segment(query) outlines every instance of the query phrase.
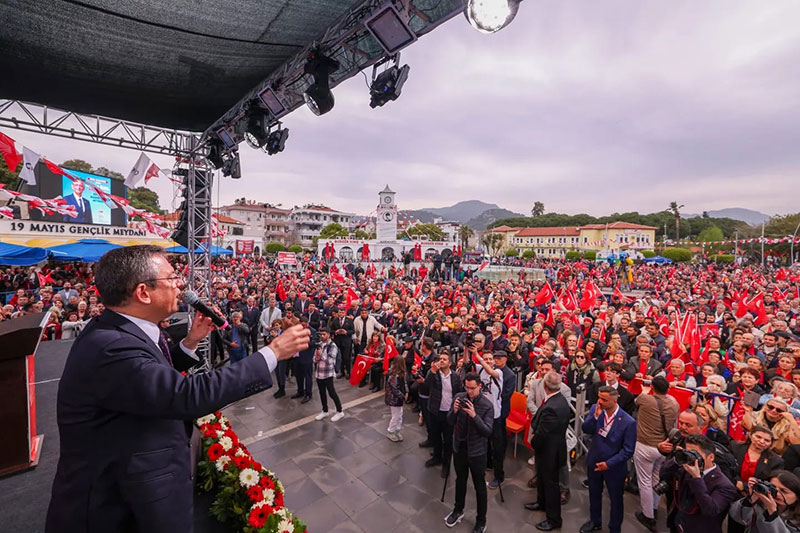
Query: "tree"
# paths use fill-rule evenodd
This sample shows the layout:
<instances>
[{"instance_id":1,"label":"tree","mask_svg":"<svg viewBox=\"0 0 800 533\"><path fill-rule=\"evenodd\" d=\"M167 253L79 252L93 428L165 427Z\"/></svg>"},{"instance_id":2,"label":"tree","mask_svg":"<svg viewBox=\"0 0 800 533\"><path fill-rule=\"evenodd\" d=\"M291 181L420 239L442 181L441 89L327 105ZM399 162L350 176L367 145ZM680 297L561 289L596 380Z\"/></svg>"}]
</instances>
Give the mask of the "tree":
<instances>
[{"instance_id":1,"label":"tree","mask_svg":"<svg viewBox=\"0 0 800 533\"><path fill-rule=\"evenodd\" d=\"M523 251L522 255L523 259L531 259L535 258L535 253L533 250L527 249Z\"/></svg>"},{"instance_id":2,"label":"tree","mask_svg":"<svg viewBox=\"0 0 800 533\"><path fill-rule=\"evenodd\" d=\"M702 218L710 218L708 211L703 211L702 214Z\"/></svg>"},{"instance_id":3,"label":"tree","mask_svg":"<svg viewBox=\"0 0 800 533\"><path fill-rule=\"evenodd\" d=\"M458 231L461 244L465 250L468 246L470 237L474 236L474 230L466 225L461 225Z\"/></svg>"},{"instance_id":4,"label":"tree","mask_svg":"<svg viewBox=\"0 0 800 533\"><path fill-rule=\"evenodd\" d=\"M93 170L94 173L99 175L109 177L120 180L125 180L124 176L120 173L106 168L107 167L99 167Z\"/></svg>"},{"instance_id":5,"label":"tree","mask_svg":"<svg viewBox=\"0 0 800 533\"><path fill-rule=\"evenodd\" d=\"M676 262L686 262L691 260L692 254L690 250L682 248L666 248L662 251L661 255L666 258L671 259Z\"/></svg>"},{"instance_id":6,"label":"tree","mask_svg":"<svg viewBox=\"0 0 800 533\"><path fill-rule=\"evenodd\" d=\"M484 237L483 242L487 250L490 254L498 256L504 242L504 235L497 233L491 233L489 234L485 234Z\"/></svg>"},{"instance_id":7,"label":"tree","mask_svg":"<svg viewBox=\"0 0 800 533\"><path fill-rule=\"evenodd\" d=\"M91 164L83 160L79 159L70 159L60 164L61 167L63 167L89 173L93 173L93 170Z\"/></svg>"},{"instance_id":8,"label":"tree","mask_svg":"<svg viewBox=\"0 0 800 533\"><path fill-rule=\"evenodd\" d=\"M312 238L312 244L316 247L319 239L325 239L346 238L349 234L348 230L340 224L334 222L322 228L320 235Z\"/></svg>"},{"instance_id":9,"label":"tree","mask_svg":"<svg viewBox=\"0 0 800 533\"><path fill-rule=\"evenodd\" d=\"M360 239L365 239L364 240L376 238L374 233L369 233L363 230L359 229L354 232L355 239Z\"/></svg>"},{"instance_id":10,"label":"tree","mask_svg":"<svg viewBox=\"0 0 800 533\"><path fill-rule=\"evenodd\" d=\"M444 233L441 228L440 228L434 224L419 223L412 226L400 234L398 234L399 239L406 235L407 237L418 236L423 237L435 241L443 241L445 237Z\"/></svg>"},{"instance_id":11,"label":"tree","mask_svg":"<svg viewBox=\"0 0 800 533\"><path fill-rule=\"evenodd\" d=\"M284 251L287 249L281 242L268 242L265 248L266 253L275 254L278 252Z\"/></svg>"},{"instance_id":12,"label":"tree","mask_svg":"<svg viewBox=\"0 0 800 533\"><path fill-rule=\"evenodd\" d=\"M536 201L533 205L531 212L531 217L536 218L543 215L545 212L545 208L544 204L540 201Z\"/></svg>"},{"instance_id":13,"label":"tree","mask_svg":"<svg viewBox=\"0 0 800 533\"><path fill-rule=\"evenodd\" d=\"M723 233L721 229L715 226L710 226L699 233L697 237L697 241L705 242L722 241L724 238Z\"/></svg>"},{"instance_id":14,"label":"tree","mask_svg":"<svg viewBox=\"0 0 800 533\"><path fill-rule=\"evenodd\" d=\"M137 187L135 188L128 189L128 198L130 205L138 209L143 209L158 214L163 214L163 210L160 209L159 198L157 193L145 187Z\"/></svg>"},{"instance_id":15,"label":"tree","mask_svg":"<svg viewBox=\"0 0 800 533\"><path fill-rule=\"evenodd\" d=\"M21 162L17 169L8 169L4 158L0 157L0 184L4 184L9 189L14 189L18 181L18 174L17 170L21 168Z\"/></svg>"},{"instance_id":16,"label":"tree","mask_svg":"<svg viewBox=\"0 0 800 533\"><path fill-rule=\"evenodd\" d=\"M511 248L505 252L505 256L508 257L518 257L519 255L519 253L517 249Z\"/></svg>"},{"instance_id":17,"label":"tree","mask_svg":"<svg viewBox=\"0 0 800 533\"><path fill-rule=\"evenodd\" d=\"M288 251L294 253L301 253L304 251L303 250L302 246L296 244L292 244L294 245L289 246Z\"/></svg>"},{"instance_id":18,"label":"tree","mask_svg":"<svg viewBox=\"0 0 800 533\"><path fill-rule=\"evenodd\" d=\"M680 209L686 206L682 204L680 206L676 201L672 201L669 206L669 210L675 218L676 234L675 240L678 241L680 237Z\"/></svg>"}]
</instances>

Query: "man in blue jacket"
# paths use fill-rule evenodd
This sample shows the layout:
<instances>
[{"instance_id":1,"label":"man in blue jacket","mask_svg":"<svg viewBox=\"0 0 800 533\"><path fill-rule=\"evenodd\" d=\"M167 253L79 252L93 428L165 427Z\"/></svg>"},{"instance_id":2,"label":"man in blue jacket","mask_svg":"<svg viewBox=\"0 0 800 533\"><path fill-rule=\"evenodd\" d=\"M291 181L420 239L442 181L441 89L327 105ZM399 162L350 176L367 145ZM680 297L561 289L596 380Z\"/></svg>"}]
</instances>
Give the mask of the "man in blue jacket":
<instances>
[{"instance_id":1,"label":"man in blue jacket","mask_svg":"<svg viewBox=\"0 0 800 533\"><path fill-rule=\"evenodd\" d=\"M170 349L157 324L177 311L183 280L170 264L159 246L128 246L107 252L96 265L96 283L107 309L98 317L92 319L72 346L58 387L57 414L60 438L60 455L46 522L46 532L86 532L90 531L191 532L193 523L193 490L191 437L193 420L273 385L270 374L276 363L309 346L309 332L298 325L288 329L267 347L240 362L201 374L184 376L180 371L188 359L196 361L194 350L211 329L211 320L197 313L190 331L182 342Z\"/></svg>"},{"instance_id":2,"label":"man in blue jacket","mask_svg":"<svg viewBox=\"0 0 800 533\"><path fill-rule=\"evenodd\" d=\"M586 458L586 465L589 481L590 509L590 519L580 529L580 533L587 533L602 530L602 495L604 482L608 491L610 503L609 533L619 533L623 520L623 500L625 480L628 472L627 462L633 455L636 443L636 421L618 406L619 393L613 386L601 386L598 391L597 404L590 408L583 423L583 432L588 435L593 435Z\"/></svg>"}]
</instances>

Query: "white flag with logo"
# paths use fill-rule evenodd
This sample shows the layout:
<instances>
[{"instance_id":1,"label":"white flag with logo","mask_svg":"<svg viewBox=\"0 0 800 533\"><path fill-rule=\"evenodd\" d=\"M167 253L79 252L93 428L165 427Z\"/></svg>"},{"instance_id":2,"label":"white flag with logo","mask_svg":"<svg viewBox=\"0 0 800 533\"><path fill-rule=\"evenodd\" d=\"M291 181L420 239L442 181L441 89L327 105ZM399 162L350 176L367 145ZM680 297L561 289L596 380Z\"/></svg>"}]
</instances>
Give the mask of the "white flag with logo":
<instances>
[{"instance_id":1,"label":"white flag with logo","mask_svg":"<svg viewBox=\"0 0 800 533\"><path fill-rule=\"evenodd\" d=\"M30 185L36 185L35 168L42 156L23 146L23 166L19 174L19 178L25 181Z\"/></svg>"},{"instance_id":2,"label":"white flag with logo","mask_svg":"<svg viewBox=\"0 0 800 533\"><path fill-rule=\"evenodd\" d=\"M151 165L150 159L143 153L141 153L136 163L129 174L124 183L127 187L132 188L136 187L145 177L149 166Z\"/></svg>"}]
</instances>

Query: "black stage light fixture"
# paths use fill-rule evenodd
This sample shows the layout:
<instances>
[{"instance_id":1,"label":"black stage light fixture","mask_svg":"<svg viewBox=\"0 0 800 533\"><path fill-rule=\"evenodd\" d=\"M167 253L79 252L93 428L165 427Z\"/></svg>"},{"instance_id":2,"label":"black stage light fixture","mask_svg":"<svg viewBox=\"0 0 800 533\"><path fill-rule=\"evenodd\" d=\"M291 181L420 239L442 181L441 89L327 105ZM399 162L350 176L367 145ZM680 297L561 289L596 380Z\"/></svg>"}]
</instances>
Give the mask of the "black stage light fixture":
<instances>
[{"instance_id":1,"label":"black stage light fixture","mask_svg":"<svg viewBox=\"0 0 800 533\"><path fill-rule=\"evenodd\" d=\"M376 69L373 70L373 80L370 89L370 108L382 106L388 102L396 100L400 95L403 86L407 80L410 69L409 65L398 67L396 64L375 76Z\"/></svg>"},{"instance_id":2,"label":"black stage light fixture","mask_svg":"<svg viewBox=\"0 0 800 533\"><path fill-rule=\"evenodd\" d=\"M223 141L216 139L211 139L208 143L208 153L207 160L212 164L215 169L221 169L224 163L223 154L224 149L223 146Z\"/></svg>"},{"instance_id":3,"label":"black stage light fixture","mask_svg":"<svg viewBox=\"0 0 800 533\"><path fill-rule=\"evenodd\" d=\"M230 155L226 161L222 169L223 176L229 176L234 179L241 179L241 170L240 159L238 150L234 150Z\"/></svg>"},{"instance_id":4,"label":"black stage light fixture","mask_svg":"<svg viewBox=\"0 0 800 533\"><path fill-rule=\"evenodd\" d=\"M470 24L477 30L483 33L493 33L502 29L506 26L513 20L517 13L521 0L467 0L466 3L464 13Z\"/></svg>"},{"instance_id":5,"label":"black stage light fixture","mask_svg":"<svg viewBox=\"0 0 800 533\"><path fill-rule=\"evenodd\" d=\"M339 62L323 54L318 48L310 52L306 63L304 67L304 73L312 76L314 80L313 84L309 86L304 94L304 98L308 106L315 115L323 115L332 109L334 105L334 97L329 85L329 76L339 69Z\"/></svg>"},{"instance_id":6,"label":"black stage light fixture","mask_svg":"<svg viewBox=\"0 0 800 533\"><path fill-rule=\"evenodd\" d=\"M247 128L244 135L247 143L252 147L257 149L263 147L267 140L269 133L269 112L252 103L246 117L247 123Z\"/></svg>"},{"instance_id":7,"label":"black stage light fixture","mask_svg":"<svg viewBox=\"0 0 800 533\"><path fill-rule=\"evenodd\" d=\"M389 3L380 8L373 14L364 21L364 25L367 29L386 52L387 54L392 55L415 41L417 37L404 18L398 11L393 4Z\"/></svg>"},{"instance_id":8,"label":"black stage light fixture","mask_svg":"<svg viewBox=\"0 0 800 533\"><path fill-rule=\"evenodd\" d=\"M280 128L270 133L264 148L268 155L274 155L283 151L289 135L289 130L284 128Z\"/></svg>"}]
</instances>

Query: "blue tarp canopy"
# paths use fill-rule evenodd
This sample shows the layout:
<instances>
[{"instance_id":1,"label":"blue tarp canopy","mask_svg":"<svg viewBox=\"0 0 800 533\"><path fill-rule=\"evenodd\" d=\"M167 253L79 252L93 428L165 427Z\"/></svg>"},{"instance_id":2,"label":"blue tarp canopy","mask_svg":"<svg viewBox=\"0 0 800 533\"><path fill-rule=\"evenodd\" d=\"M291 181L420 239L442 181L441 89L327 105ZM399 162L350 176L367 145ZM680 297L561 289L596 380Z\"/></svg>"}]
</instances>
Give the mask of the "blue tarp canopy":
<instances>
[{"instance_id":1,"label":"blue tarp canopy","mask_svg":"<svg viewBox=\"0 0 800 533\"><path fill-rule=\"evenodd\" d=\"M673 263L673 260L660 256L654 256L656 257L646 258L644 260L645 264L646 263L665 264L669 264Z\"/></svg>"},{"instance_id":2,"label":"blue tarp canopy","mask_svg":"<svg viewBox=\"0 0 800 533\"><path fill-rule=\"evenodd\" d=\"M233 251L219 247L215 245L211 245L211 256L226 255L233 255ZM188 254L188 249L183 246L178 245L164 249L168 253L181 254ZM194 253L201 253L202 249L198 247Z\"/></svg>"},{"instance_id":3,"label":"blue tarp canopy","mask_svg":"<svg viewBox=\"0 0 800 533\"><path fill-rule=\"evenodd\" d=\"M74 261L93 262L97 261L107 252L113 249L120 248L121 245L114 244L102 239L83 239L75 243L67 244L48 248L48 251L52 253L53 259L61 261Z\"/></svg>"},{"instance_id":4,"label":"blue tarp canopy","mask_svg":"<svg viewBox=\"0 0 800 533\"><path fill-rule=\"evenodd\" d=\"M27 266L36 264L47 260L47 249L36 247L30 247L0 242L0 264L4 265L19 266Z\"/></svg>"}]
</instances>

